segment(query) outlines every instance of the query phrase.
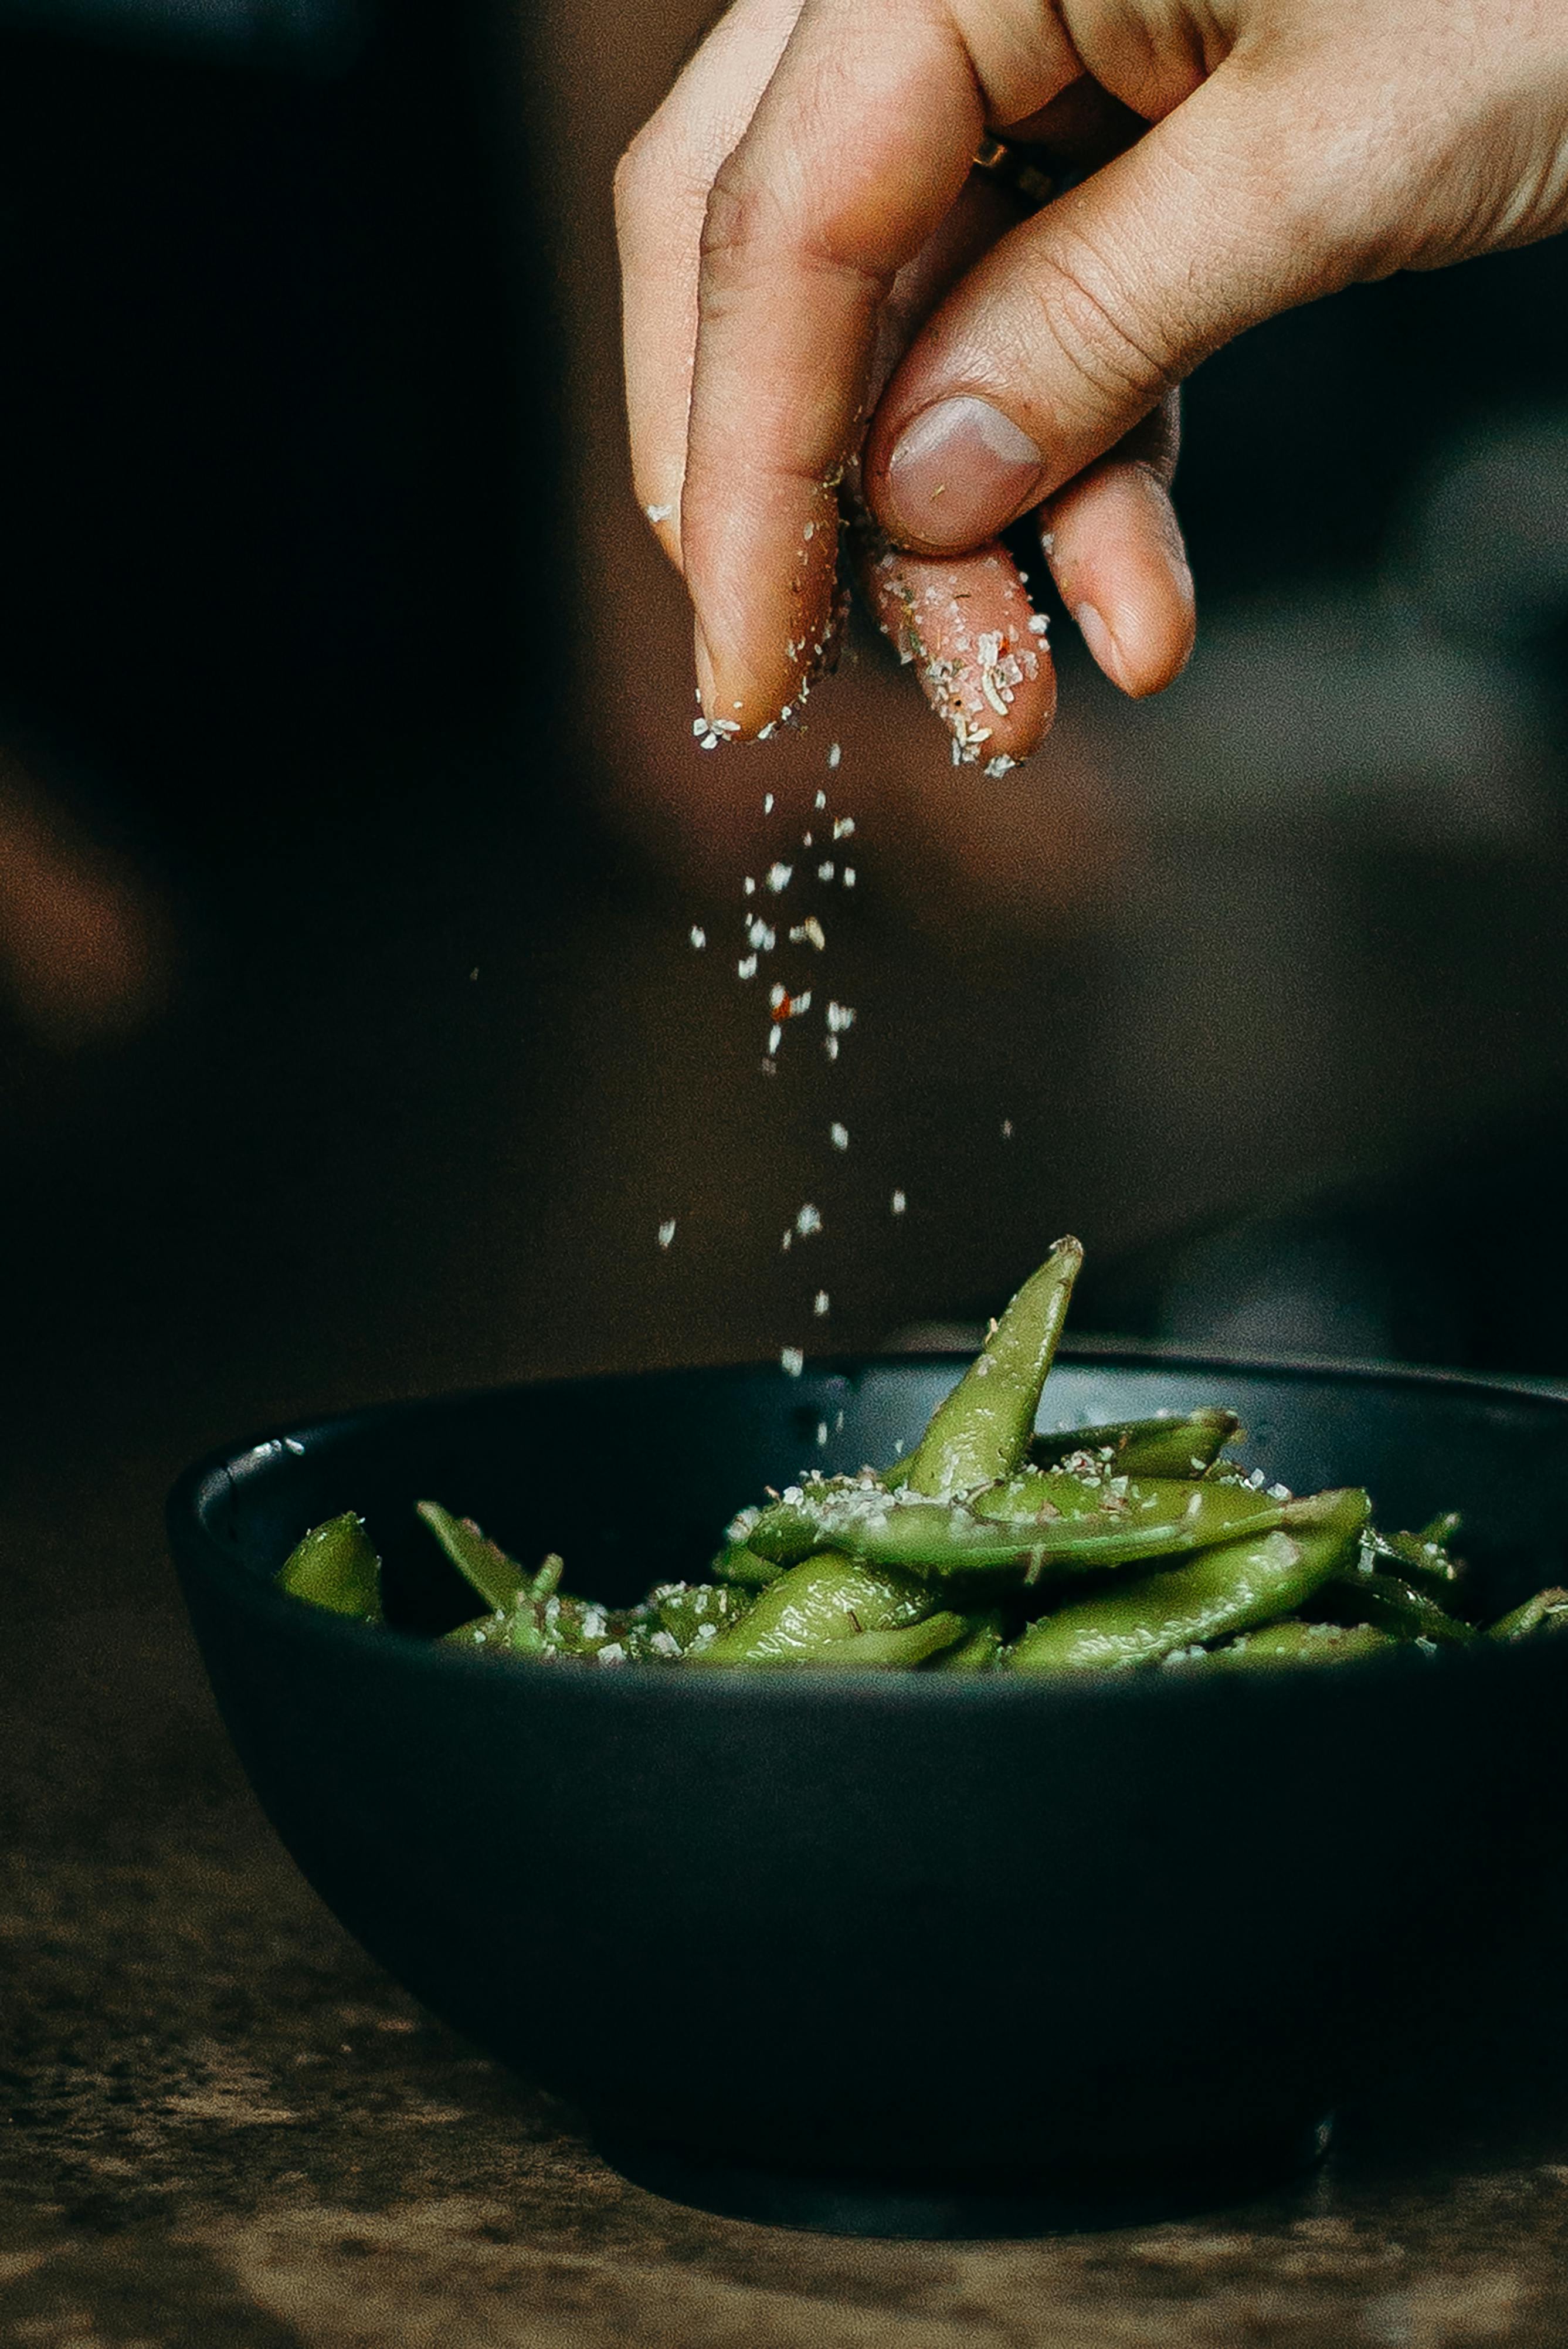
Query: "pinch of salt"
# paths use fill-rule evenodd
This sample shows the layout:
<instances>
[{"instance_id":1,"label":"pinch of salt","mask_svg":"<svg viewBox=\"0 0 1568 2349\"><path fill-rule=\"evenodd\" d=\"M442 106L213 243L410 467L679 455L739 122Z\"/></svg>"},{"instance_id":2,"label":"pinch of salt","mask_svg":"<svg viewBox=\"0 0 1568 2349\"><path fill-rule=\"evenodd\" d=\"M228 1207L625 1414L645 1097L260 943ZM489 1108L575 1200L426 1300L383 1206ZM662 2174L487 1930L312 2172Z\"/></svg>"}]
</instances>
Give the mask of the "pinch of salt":
<instances>
[{"instance_id":1,"label":"pinch of salt","mask_svg":"<svg viewBox=\"0 0 1568 2349\"><path fill-rule=\"evenodd\" d=\"M841 1123L835 1121L830 1125L830 1136L833 1148L843 1152L848 1149L850 1141L848 1130Z\"/></svg>"},{"instance_id":2,"label":"pinch of salt","mask_svg":"<svg viewBox=\"0 0 1568 2349\"><path fill-rule=\"evenodd\" d=\"M689 933L690 944L694 949L703 949L707 943L706 931L699 926L693 925Z\"/></svg>"},{"instance_id":3,"label":"pinch of salt","mask_svg":"<svg viewBox=\"0 0 1568 2349\"><path fill-rule=\"evenodd\" d=\"M672 1218L662 1222L657 1228L657 1243L661 1248L667 1249L673 1241L676 1226L676 1220Z\"/></svg>"},{"instance_id":4,"label":"pinch of salt","mask_svg":"<svg viewBox=\"0 0 1568 2349\"><path fill-rule=\"evenodd\" d=\"M798 1378L802 1374L804 1366L804 1356L802 1349L786 1346L781 1350L779 1359L781 1370L789 1376Z\"/></svg>"}]
</instances>

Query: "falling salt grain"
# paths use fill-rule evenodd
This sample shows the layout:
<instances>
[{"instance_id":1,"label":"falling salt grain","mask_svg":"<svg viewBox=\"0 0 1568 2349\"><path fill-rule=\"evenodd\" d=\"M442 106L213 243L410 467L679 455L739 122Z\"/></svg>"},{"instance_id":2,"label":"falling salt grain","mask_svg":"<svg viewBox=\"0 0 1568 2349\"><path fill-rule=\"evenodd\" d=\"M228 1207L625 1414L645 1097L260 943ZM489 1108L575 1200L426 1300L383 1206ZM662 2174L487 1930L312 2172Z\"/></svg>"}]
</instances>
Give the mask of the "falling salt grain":
<instances>
[{"instance_id":1,"label":"falling salt grain","mask_svg":"<svg viewBox=\"0 0 1568 2349\"><path fill-rule=\"evenodd\" d=\"M822 1218L820 1211L812 1203L806 1203L799 1209L796 1218L796 1229L801 1237L808 1237L820 1231L822 1227Z\"/></svg>"},{"instance_id":2,"label":"falling salt grain","mask_svg":"<svg viewBox=\"0 0 1568 2349\"><path fill-rule=\"evenodd\" d=\"M825 1040L824 1050L830 1061L836 1061L840 1052L839 1040L836 1036L830 1035Z\"/></svg>"},{"instance_id":3,"label":"falling salt grain","mask_svg":"<svg viewBox=\"0 0 1568 2349\"><path fill-rule=\"evenodd\" d=\"M649 504L645 508L646 517L651 523L656 525L668 520L674 512L673 504Z\"/></svg>"},{"instance_id":4,"label":"falling salt grain","mask_svg":"<svg viewBox=\"0 0 1568 2349\"><path fill-rule=\"evenodd\" d=\"M743 894L748 897L755 894L757 885L755 879L748 875L743 880Z\"/></svg>"},{"instance_id":5,"label":"falling salt grain","mask_svg":"<svg viewBox=\"0 0 1568 2349\"><path fill-rule=\"evenodd\" d=\"M775 1023L770 1030L767 1050L769 1057L777 1053L781 1039L782 1030L780 1025Z\"/></svg>"},{"instance_id":6,"label":"falling salt grain","mask_svg":"<svg viewBox=\"0 0 1568 2349\"><path fill-rule=\"evenodd\" d=\"M672 1218L661 1223L657 1229L657 1244L663 1249L668 1249L673 1240L676 1226L676 1220Z\"/></svg>"},{"instance_id":7,"label":"falling salt grain","mask_svg":"<svg viewBox=\"0 0 1568 2349\"><path fill-rule=\"evenodd\" d=\"M826 1422L819 1422L816 1430L816 1443L819 1448L825 1448L828 1442L828 1429Z\"/></svg>"},{"instance_id":8,"label":"falling salt grain","mask_svg":"<svg viewBox=\"0 0 1568 2349\"><path fill-rule=\"evenodd\" d=\"M820 864L817 869L817 878L822 882L831 882L835 874L835 864L830 859Z\"/></svg>"},{"instance_id":9,"label":"falling salt grain","mask_svg":"<svg viewBox=\"0 0 1568 2349\"><path fill-rule=\"evenodd\" d=\"M824 810L827 805L827 797L825 792L819 790L815 796L814 806L819 812Z\"/></svg>"},{"instance_id":10,"label":"falling salt grain","mask_svg":"<svg viewBox=\"0 0 1568 2349\"><path fill-rule=\"evenodd\" d=\"M743 980L750 979L756 976L758 966L758 957L755 952L737 962L738 977Z\"/></svg>"},{"instance_id":11,"label":"falling salt grain","mask_svg":"<svg viewBox=\"0 0 1568 2349\"><path fill-rule=\"evenodd\" d=\"M779 1360L781 1368L786 1375L798 1379L803 1372L804 1361L803 1350L787 1346L781 1350Z\"/></svg>"},{"instance_id":12,"label":"falling salt grain","mask_svg":"<svg viewBox=\"0 0 1568 2349\"><path fill-rule=\"evenodd\" d=\"M765 794L762 804L764 815L771 813L775 803L775 795L770 792Z\"/></svg>"},{"instance_id":13,"label":"falling salt grain","mask_svg":"<svg viewBox=\"0 0 1568 2349\"><path fill-rule=\"evenodd\" d=\"M833 821L832 836L836 840L851 836L855 833L855 820L850 816L843 816Z\"/></svg>"},{"instance_id":14,"label":"falling salt grain","mask_svg":"<svg viewBox=\"0 0 1568 2349\"><path fill-rule=\"evenodd\" d=\"M693 948L700 950L706 947L707 941L706 931L699 926L693 925L689 933L690 943Z\"/></svg>"},{"instance_id":15,"label":"falling salt grain","mask_svg":"<svg viewBox=\"0 0 1568 2349\"><path fill-rule=\"evenodd\" d=\"M825 935L820 923L815 916L808 916L805 921L789 931L789 941L794 944L809 943L820 951L825 949L826 942Z\"/></svg>"},{"instance_id":16,"label":"falling salt grain","mask_svg":"<svg viewBox=\"0 0 1568 2349\"><path fill-rule=\"evenodd\" d=\"M820 1289L815 1295L813 1302L813 1313L817 1318L825 1318L830 1310L830 1294L824 1289Z\"/></svg>"},{"instance_id":17,"label":"falling salt grain","mask_svg":"<svg viewBox=\"0 0 1568 2349\"><path fill-rule=\"evenodd\" d=\"M792 876L793 867L781 862L774 862L765 877L765 885L770 892L776 895L780 893L788 886Z\"/></svg>"},{"instance_id":18,"label":"falling salt grain","mask_svg":"<svg viewBox=\"0 0 1568 2349\"><path fill-rule=\"evenodd\" d=\"M835 770L839 767L841 757L841 746L837 740L830 745L827 757L827 764L830 770Z\"/></svg>"},{"instance_id":19,"label":"falling salt grain","mask_svg":"<svg viewBox=\"0 0 1568 2349\"><path fill-rule=\"evenodd\" d=\"M850 1137L847 1128L841 1123L834 1121L830 1127L830 1136L833 1148L843 1152L849 1148Z\"/></svg>"},{"instance_id":20,"label":"falling salt grain","mask_svg":"<svg viewBox=\"0 0 1568 2349\"><path fill-rule=\"evenodd\" d=\"M901 1216L905 1212L907 1205L906 1194L901 1189L895 1189L892 1195L891 1205L891 1212L896 1216Z\"/></svg>"},{"instance_id":21,"label":"falling salt grain","mask_svg":"<svg viewBox=\"0 0 1568 2349\"><path fill-rule=\"evenodd\" d=\"M853 1009L830 1000L826 1007L826 1023L830 1033L838 1034L849 1030L854 1023L857 1014Z\"/></svg>"},{"instance_id":22,"label":"falling salt grain","mask_svg":"<svg viewBox=\"0 0 1568 2349\"><path fill-rule=\"evenodd\" d=\"M1011 1140L1014 1133L1013 1122L1009 1119L1004 1119L1001 1123L1001 1137L1005 1140Z\"/></svg>"},{"instance_id":23,"label":"falling salt grain","mask_svg":"<svg viewBox=\"0 0 1568 2349\"><path fill-rule=\"evenodd\" d=\"M857 874L855 867L845 865L842 875L842 885L847 888L853 888L856 885Z\"/></svg>"}]
</instances>

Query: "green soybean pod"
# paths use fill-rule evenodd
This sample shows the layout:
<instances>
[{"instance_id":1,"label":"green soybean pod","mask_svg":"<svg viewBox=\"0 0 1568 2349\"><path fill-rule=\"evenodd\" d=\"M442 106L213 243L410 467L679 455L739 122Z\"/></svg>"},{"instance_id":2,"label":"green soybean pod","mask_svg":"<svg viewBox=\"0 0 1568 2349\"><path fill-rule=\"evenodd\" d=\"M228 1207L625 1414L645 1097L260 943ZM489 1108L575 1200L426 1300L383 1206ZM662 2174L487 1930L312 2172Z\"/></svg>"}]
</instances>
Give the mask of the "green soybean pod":
<instances>
[{"instance_id":1,"label":"green soybean pod","mask_svg":"<svg viewBox=\"0 0 1568 2349\"><path fill-rule=\"evenodd\" d=\"M1432 1596L1398 1574L1353 1566L1334 1578L1353 1599L1356 1610L1367 1622L1404 1640L1423 1638L1443 1644L1466 1644L1477 1636L1474 1626L1449 1614Z\"/></svg>"},{"instance_id":2,"label":"green soybean pod","mask_svg":"<svg viewBox=\"0 0 1568 2349\"><path fill-rule=\"evenodd\" d=\"M766 1588L742 1619L692 1652L686 1661L701 1667L781 1663L809 1660L836 1642L864 1632L892 1630L915 1622L934 1611L931 1593L904 1578L877 1570L830 1550L799 1562Z\"/></svg>"},{"instance_id":3,"label":"green soybean pod","mask_svg":"<svg viewBox=\"0 0 1568 2349\"><path fill-rule=\"evenodd\" d=\"M1293 1505L1290 1525L1207 1550L1187 1564L1131 1580L1092 1598L1069 1603L1034 1624L1007 1652L1006 1663L1016 1671L1064 1672L1125 1668L1160 1661L1172 1652L1275 1619L1298 1609L1355 1552L1370 1508L1367 1495L1358 1489L1326 1493Z\"/></svg>"},{"instance_id":4,"label":"green soybean pod","mask_svg":"<svg viewBox=\"0 0 1568 2349\"><path fill-rule=\"evenodd\" d=\"M418 1501L416 1513L436 1538L446 1555L491 1611L511 1608L529 1588L529 1578L519 1565L484 1534L471 1519L459 1519L437 1502Z\"/></svg>"},{"instance_id":5,"label":"green soybean pod","mask_svg":"<svg viewBox=\"0 0 1568 2349\"><path fill-rule=\"evenodd\" d=\"M1488 1627L1484 1636L1491 1640L1513 1641L1540 1633L1555 1633L1568 1629L1568 1590L1550 1587L1536 1593Z\"/></svg>"},{"instance_id":6,"label":"green soybean pod","mask_svg":"<svg viewBox=\"0 0 1568 2349\"><path fill-rule=\"evenodd\" d=\"M726 1543L713 1560L709 1569L714 1580L750 1588L760 1588L776 1578L782 1569L778 1560L762 1557L744 1542L731 1541Z\"/></svg>"},{"instance_id":7,"label":"green soybean pod","mask_svg":"<svg viewBox=\"0 0 1568 2349\"><path fill-rule=\"evenodd\" d=\"M1213 1463L1225 1444L1243 1433L1237 1413L1219 1407L1203 1407L1186 1414L1119 1423L1071 1431L1055 1431L1035 1437L1028 1449L1029 1462L1046 1470L1079 1453L1088 1453L1110 1474L1183 1479L1200 1475Z\"/></svg>"},{"instance_id":8,"label":"green soybean pod","mask_svg":"<svg viewBox=\"0 0 1568 2349\"><path fill-rule=\"evenodd\" d=\"M999 1609L991 1609L981 1615L965 1617L965 1634L957 1643L937 1656L931 1669L944 1672L985 1672L994 1669L1003 1646L1002 1615Z\"/></svg>"},{"instance_id":9,"label":"green soybean pod","mask_svg":"<svg viewBox=\"0 0 1568 2349\"><path fill-rule=\"evenodd\" d=\"M955 1643L962 1641L967 1627L964 1616L944 1610L914 1624L890 1630L870 1630L836 1640L805 1657L793 1660L799 1667L834 1670L911 1670L935 1657L939 1668L944 1649L955 1653Z\"/></svg>"},{"instance_id":10,"label":"green soybean pod","mask_svg":"<svg viewBox=\"0 0 1568 2349\"><path fill-rule=\"evenodd\" d=\"M277 1575L278 1587L312 1604L365 1622L378 1623L383 1619L380 1587L380 1560L357 1514L348 1512L309 1529L294 1548Z\"/></svg>"},{"instance_id":11,"label":"green soybean pod","mask_svg":"<svg viewBox=\"0 0 1568 2349\"><path fill-rule=\"evenodd\" d=\"M1166 1660L1168 1669L1236 1670L1286 1665L1315 1666L1350 1661L1391 1650L1400 1644L1393 1635L1367 1624L1345 1626L1292 1619L1241 1633L1212 1649L1175 1652Z\"/></svg>"},{"instance_id":12,"label":"green soybean pod","mask_svg":"<svg viewBox=\"0 0 1568 2349\"><path fill-rule=\"evenodd\" d=\"M901 1501L873 1487L799 1492L759 1516L748 1540L764 1556L797 1557L807 1539L871 1563L937 1581L982 1577L1002 1584L1026 1584L1047 1571L1071 1573L1179 1555L1279 1526L1300 1504L1280 1502L1243 1483L1185 1484L1149 1479L1109 1505L1088 1506L1080 1516L1031 1514L993 1520L976 1514L985 1496L970 1508L951 1501ZM1066 1479L1081 1500L1086 1490L1077 1479Z\"/></svg>"},{"instance_id":13,"label":"green soybean pod","mask_svg":"<svg viewBox=\"0 0 1568 2349\"><path fill-rule=\"evenodd\" d=\"M943 1498L1010 1475L1022 1463L1083 1254L1080 1243L1070 1237L1057 1242L1045 1264L1023 1285L992 1330L977 1358L933 1414L921 1441L903 1466L900 1483L914 1493Z\"/></svg>"}]
</instances>

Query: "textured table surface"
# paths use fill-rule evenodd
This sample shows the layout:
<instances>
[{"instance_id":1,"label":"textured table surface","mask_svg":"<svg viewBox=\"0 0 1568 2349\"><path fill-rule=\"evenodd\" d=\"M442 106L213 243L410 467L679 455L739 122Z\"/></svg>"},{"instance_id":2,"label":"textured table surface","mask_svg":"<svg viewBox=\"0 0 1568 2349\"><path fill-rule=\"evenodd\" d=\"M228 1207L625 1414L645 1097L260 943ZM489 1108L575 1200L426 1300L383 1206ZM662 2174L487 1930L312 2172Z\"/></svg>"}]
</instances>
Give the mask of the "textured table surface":
<instances>
[{"instance_id":1,"label":"textured table surface","mask_svg":"<svg viewBox=\"0 0 1568 2349\"><path fill-rule=\"evenodd\" d=\"M714 2349L1340 2349L1340 2344L1560 2344L1568 2339L1568 2068L1558 1998L1543 1998L1538 2030L1510 2029L1486 2063L1434 2072L1405 2102L1353 2119L1325 2169L1290 2191L1202 2219L1098 2234L983 2244L856 2242L711 2219L626 2185L584 2146L567 2114L482 2059L423 2013L342 1934L272 1839L232 1760L157 1556L156 1484L140 1473L99 1488L72 1526L39 1502L6 1514L6 1551L32 1598L0 1637L4 2127L0 2132L0 2339L46 2349L349 2349L349 2344L574 2349L628 2343ZM69 1619L47 1610L49 1542L98 1560L98 1603Z\"/></svg>"}]
</instances>

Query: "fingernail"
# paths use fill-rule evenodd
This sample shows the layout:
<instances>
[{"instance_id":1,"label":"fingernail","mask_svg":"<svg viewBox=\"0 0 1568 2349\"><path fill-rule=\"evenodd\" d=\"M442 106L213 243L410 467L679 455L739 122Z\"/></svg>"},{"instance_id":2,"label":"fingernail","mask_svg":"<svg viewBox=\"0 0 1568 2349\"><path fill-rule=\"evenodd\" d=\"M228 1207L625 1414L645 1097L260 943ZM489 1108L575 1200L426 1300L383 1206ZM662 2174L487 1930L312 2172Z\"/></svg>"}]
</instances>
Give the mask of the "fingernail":
<instances>
[{"instance_id":1,"label":"fingernail","mask_svg":"<svg viewBox=\"0 0 1568 2349\"><path fill-rule=\"evenodd\" d=\"M1120 651L1116 639L1098 608L1086 601L1075 608L1073 616L1089 652L1102 670L1123 690L1128 689L1123 672Z\"/></svg>"},{"instance_id":2,"label":"fingernail","mask_svg":"<svg viewBox=\"0 0 1568 2349\"><path fill-rule=\"evenodd\" d=\"M703 714L710 719L715 713L714 678L712 660L699 619L694 626L694 647L696 681Z\"/></svg>"},{"instance_id":3,"label":"fingernail","mask_svg":"<svg viewBox=\"0 0 1568 2349\"><path fill-rule=\"evenodd\" d=\"M943 401L921 414L905 429L895 446L887 468L887 499L901 532L917 543L966 548L995 533L1026 505L1043 471L1043 458L1036 444L999 409L977 397L966 396Z\"/></svg>"}]
</instances>

